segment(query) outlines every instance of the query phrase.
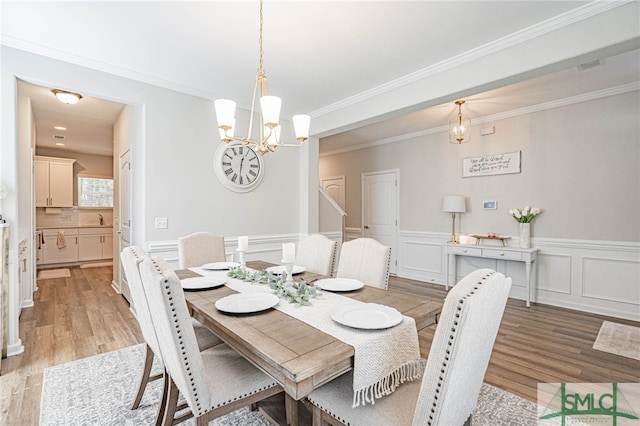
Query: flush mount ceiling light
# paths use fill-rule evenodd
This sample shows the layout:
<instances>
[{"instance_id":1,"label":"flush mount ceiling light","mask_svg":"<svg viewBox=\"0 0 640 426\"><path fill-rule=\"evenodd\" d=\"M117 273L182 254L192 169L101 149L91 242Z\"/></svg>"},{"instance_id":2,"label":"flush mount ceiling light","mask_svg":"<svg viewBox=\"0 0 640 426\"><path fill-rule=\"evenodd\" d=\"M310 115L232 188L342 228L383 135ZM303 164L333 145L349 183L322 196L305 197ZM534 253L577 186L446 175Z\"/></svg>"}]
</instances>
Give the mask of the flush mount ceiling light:
<instances>
[{"instance_id":1,"label":"flush mount ceiling light","mask_svg":"<svg viewBox=\"0 0 640 426\"><path fill-rule=\"evenodd\" d=\"M460 144L465 143L470 141L471 137L471 119L463 117L461 111L461 106L466 102L463 100L459 100L454 103L458 106L458 114L455 118L450 121L449 126L450 132L449 130L450 143L456 144Z\"/></svg>"},{"instance_id":2,"label":"flush mount ceiling light","mask_svg":"<svg viewBox=\"0 0 640 426\"><path fill-rule=\"evenodd\" d=\"M266 77L263 67L263 48L262 44L263 36L263 1L260 0L259 7L259 66L254 88L247 137L234 137L235 123L235 114L236 102L226 99L219 99L214 102L221 139L225 142L239 141L246 145L253 145L256 151L263 155L268 152L273 152L279 146L300 146L309 137L310 115L296 115L292 117L297 142L289 144L280 141L280 128L279 121L281 102L279 97L266 95ZM260 98L260 136L258 141L250 139L251 135L254 114L256 107L256 100L258 89Z\"/></svg>"},{"instance_id":3,"label":"flush mount ceiling light","mask_svg":"<svg viewBox=\"0 0 640 426\"><path fill-rule=\"evenodd\" d=\"M82 95L76 93L55 89L52 92L60 102L67 104L77 104L82 97Z\"/></svg>"},{"instance_id":4,"label":"flush mount ceiling light","mask_svg":"<svg viewBox=\"0 0 640 426\"><path fill-rule=\"evenodd\" d=\"M54 129L63 131L66 130L67 130L67 128L63 126L54 126Z\"/></svg>"}]
</instances>

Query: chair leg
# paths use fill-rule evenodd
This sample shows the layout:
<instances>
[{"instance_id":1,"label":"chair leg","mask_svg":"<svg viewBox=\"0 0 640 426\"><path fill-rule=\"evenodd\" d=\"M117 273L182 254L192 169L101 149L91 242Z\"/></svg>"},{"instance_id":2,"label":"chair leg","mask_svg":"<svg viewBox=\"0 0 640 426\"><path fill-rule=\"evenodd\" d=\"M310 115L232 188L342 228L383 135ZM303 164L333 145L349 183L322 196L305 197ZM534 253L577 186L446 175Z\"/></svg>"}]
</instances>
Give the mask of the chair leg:
<instances>
[{"instance_id":1,"label":"chair leg","mask_svg":"<svg viewBox=\"0 0 640 426\"><path fill-rule=\"evenodd\" d=\"M138 408L149 380L154 357L154 354L149 345L146 345L146 350L145 361L142 376L140 380L139 387L135 398L131 408L133 410Z\"/></svg>"},{"instance_id":2,"label":"chair leg","mask_svg":"<svg viewBox=\"0 0 640 426\"><path fill-rule=\"evenodd\" d=\"M313 406L312 419L312 426L322 426L322 411L319 407L315 406Z\"/></svg>"},{"instance_id":3,"label":"chair leg","mask_svg":"<svg viewBox=\"0 0 640 426\"><path fill-rule=\"evenodd\" d=\"M158 408L158 413L157 411L155 426L162 426L165 410L166 412L166 407L169 388L169 381L171 380L168 374L165 369L162 376L163 378L163 390L160 404Z\"/></svg>"},{"instance_id":4,"label":"chair leg","mask_svg":"<svg viewBox=\"0 0 640 426\"><path fill-rule=\"evenodd\" d=\"M164 380L169 382L165 408L163 416L163 426L172 426L177 407L179 391L176 385L171 376L167 374Z\"/></svg>"}]
</instances>

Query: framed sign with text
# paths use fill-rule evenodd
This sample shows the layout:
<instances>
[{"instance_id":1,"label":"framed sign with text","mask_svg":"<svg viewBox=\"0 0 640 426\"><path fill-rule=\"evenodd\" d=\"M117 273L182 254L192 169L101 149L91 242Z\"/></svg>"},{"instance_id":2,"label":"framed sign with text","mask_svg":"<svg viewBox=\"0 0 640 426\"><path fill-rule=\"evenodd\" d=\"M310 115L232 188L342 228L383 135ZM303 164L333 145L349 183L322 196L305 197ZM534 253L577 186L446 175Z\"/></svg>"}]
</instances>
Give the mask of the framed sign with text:
<instances>
[{"instance_id":1,"label":"framed sign with text","mask_svg":"<svg viewBox=\"0 0 640 426\"><path fill-rule=\"evenodd\" d=\"M471 177L495 175L505 174L520 173L520 165L521 151L496 154L491 154L475 157L463 158L463 177Z\"/></svg>"}]
</instances>

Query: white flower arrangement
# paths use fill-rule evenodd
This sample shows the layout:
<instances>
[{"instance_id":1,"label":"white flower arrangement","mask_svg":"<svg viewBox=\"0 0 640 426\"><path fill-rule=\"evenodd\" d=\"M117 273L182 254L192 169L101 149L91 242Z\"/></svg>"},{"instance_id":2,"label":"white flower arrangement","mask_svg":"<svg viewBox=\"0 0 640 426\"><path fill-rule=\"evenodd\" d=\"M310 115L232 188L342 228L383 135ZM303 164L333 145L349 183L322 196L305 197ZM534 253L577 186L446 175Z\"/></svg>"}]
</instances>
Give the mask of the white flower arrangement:
<instances>
[{"instance_id":1,"label":"white flower arrangement","mask_svg":"<svg viewBox=\"0 0 640 426\"><path fill-rule=\"evenodd\" d=\"M535 217L541 213L541 209L534 207L525 206L522 210L516 209L511 209L507 212L516 219L516 221L520 223L531 223Z\"/></svg>"}]
</instances>

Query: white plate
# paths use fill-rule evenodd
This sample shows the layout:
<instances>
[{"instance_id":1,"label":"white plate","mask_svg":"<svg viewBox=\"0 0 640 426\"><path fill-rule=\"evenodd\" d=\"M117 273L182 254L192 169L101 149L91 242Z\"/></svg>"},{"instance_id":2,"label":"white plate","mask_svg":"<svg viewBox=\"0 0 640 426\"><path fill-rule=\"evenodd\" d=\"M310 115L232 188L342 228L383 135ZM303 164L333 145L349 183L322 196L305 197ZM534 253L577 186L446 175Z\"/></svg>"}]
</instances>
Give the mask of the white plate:
<instances>
[{"instance_id":1,"label":"white plate","mask_svg":"<svg viewBox=\"0 0 640 426\"><path fill-rule=\"evenodd\" d=\"M286 266L282 265L278 266L275 266L267 268L266 271L273 273L278 275L283 273L286 272ZM293 275L302 273L306 271L306 269L305 268L301 266L293 265L292 273Z\"/></svg>"},{"instance_id":2,"label":"white plate","mask_svg":"<svg viewBox=\"0 0 640 426\"><path fill-rule=\"evenodd\" d=\"M215 262L211 263L208 263L201 266L202 269L209 270L227 270L231 268L232 267L236 267L240 266L240 264L236 262Z\"/></svg>"},{"instance_id":3,"label":"white plate","mask_svg":"<svg viewBox=\"0 0 640 426\"><path fill-rule=\"evenodd\" d=\"M276 295L268 293L239 293L224 297L216 301L215 306L220 311L231 313L249 313L262 311L274 307L279 303L279 299Z\"/></svg>"},{"instance_id":4,"label":"white plate","mask_svg":"<svg viewBox=\"0 0 640 426\"><path fill-rule=\"evenodd\" d=\"M219 287L225 284L226 280L225 278L211 277L195 277L191 278L188 278L181 280L182 286L184 290L203 290L215 288Z\"/></svg>"},{"instance_id":5,"label":"white plate","mask_svg":"<svg viewBox=\"0 0 640 426\"><path fill-rule=\"evenodd\" d=\"M360 303L341 306L332 311L331 318L338 323L351 327L361 329L383 329L392 327L402 322L403 318L402 314L394 308L382 305L371 303Z\"/></svg>"},{"instance_id":6,"label":"white plate","mask_svg":"<svg viewBox=\"0 0 640 426\"><path fill-rule=\"evenodd\" d=\"M340 292L341 291L351 291L359 289L363 287L364 283L358 280L345 278L329 278L325 279L320 279L313 284L323 290Z\"/></svg>"}]
</instances>

